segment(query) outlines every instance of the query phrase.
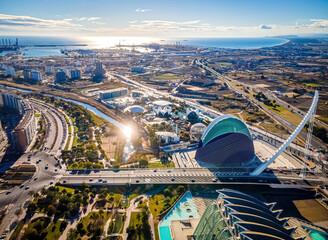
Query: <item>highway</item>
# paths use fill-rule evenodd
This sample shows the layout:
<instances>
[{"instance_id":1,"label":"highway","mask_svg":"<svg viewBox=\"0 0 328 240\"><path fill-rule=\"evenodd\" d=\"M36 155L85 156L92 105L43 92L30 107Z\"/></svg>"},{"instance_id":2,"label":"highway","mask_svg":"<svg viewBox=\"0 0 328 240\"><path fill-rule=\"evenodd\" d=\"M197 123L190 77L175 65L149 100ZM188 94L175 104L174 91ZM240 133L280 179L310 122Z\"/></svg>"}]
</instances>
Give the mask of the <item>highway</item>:
<instances>
[{"instance_id":1,"label":"highway","mask_svg":"<svg viewBox=\"0 0 328 240\"><path fill-rule=\"evenodd\" d=\"M47 126L48 131L46 133L47 138L44 144L45 149L49 149L50 150L55 154L59 156L60 154L60 150L64 149L65 147L68 135L68 126L64 116L58 111L55 108L48 104L43 103L39 101L34 100L30 100L31 103L34 107L36 109L42 113L45 118L45 119Z\"/></svg>"},{"instance_id":2,"label":"highway","mask_svg":"<svg viewBox=\"0 0 328 240\"><path fill-rule=\"evenodd\" d=\"M234 86L231 82L232 81L244 86L251 88L249 89L253 89L255 88L251 86L232 79L227 77L208 67L201 62L197 60L194 62L212 73L214 75L218 77L225 83L229 86L229 88L245 97L248 100L258 107L275 120L276 120L292 131L296 129L297 125L280 116L280 115L264 107L263 107L261 102L254 98L250 98L241 90ZM318 149L319 147L326 148L325 144L319 139L318 139L314 136L312 136L312 143L311 143L314 147ZM289 105L276 97L274 97L274 100L278 101L276 102L282 103L281 105L286 107L287 109ZM299 135L301 138L306 139L307 137L307 132L303 129ZM272 100L272 93L268 94L268 90L267 93L267 97ZM299 114L302 119L306 115ZM293 112L298 114L299 109L293 108L298 111L297 112Z\"/></svg>"},{"instance_id":3,"label":"highway","mask_svg":"<svg viewBox=\"0 0 328 240\"><path fill-rule=\"evenodd\" d=\"M65 171L61 169L58 157L61 149L63 149L67 140L67 134L65 134L67 126L65 119L63 120L59 113L49 105L35 101L31 101L31 103L35 109L41 112L45 118L46 124L46 131L45 135L46 137L44 147L39 150L34 150L24 154L17 160L33 163L36 167L36 171L32 178L21 185L6 191L6 190L0 192L0 209L6 207L7 211L0 227L0 233L1 235L8 226L11 231L15 227L16 221L18 218L15 214L17 210L26 208L28 204L29 199L31 200L34 193L39 192L44 187L54 184L60 180L61 176Z\"/></svg>"},{"instance_id":4,"label":"highway","mask_svg":"<svg viewBox=\"0 0 328 240\"><path fill-rule=\"evenodd\" d=\"M257 177L250 177L249 172L235 171L231 169L212 170L212 171L206 168L188 168L184 169L180 168L161 168L157 169L139 169L97 170L67 170L62 176L60 182L65 185L80 185L84 182L93 185L101 185L106 184L110 185L143 184L226 184L232 182L237 182L241 184L246 184L250 183L257 184L282 184L288 186L311 187L321 185L327 185L326 175L317 174L315 175L309 173L305 181L299 176L298 171L283 171L265 172Z\"/></svg>"}]
</instances>

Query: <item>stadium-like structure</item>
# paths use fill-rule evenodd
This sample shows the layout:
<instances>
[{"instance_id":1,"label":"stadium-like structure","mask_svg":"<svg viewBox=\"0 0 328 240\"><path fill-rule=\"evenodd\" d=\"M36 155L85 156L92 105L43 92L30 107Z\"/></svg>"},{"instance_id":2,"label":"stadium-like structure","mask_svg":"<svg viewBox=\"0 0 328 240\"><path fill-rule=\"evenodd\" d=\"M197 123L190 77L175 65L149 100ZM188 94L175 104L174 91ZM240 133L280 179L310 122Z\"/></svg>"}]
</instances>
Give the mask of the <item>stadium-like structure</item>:
<instances>
[{"instance_id":1,"label":"stadium-like structure","mask_svg":"<svg viewBox=\"0 0 328 240\"><path fill-rule=\"evenodd\" d=\"M197 149L195 159L199 162L206 164L213 167L226 166L245 166L251 163L256 157L254 151L253 141L250 133L245 123L236 117L231 115L223 115L213 120L209 125L202 136Z\"/></svg>"},{"instance_id":2,"label":"stadium-like structure","mask_svg":"<svg viewBox=\"0 0 328 240\"><path fill-rule=\"evenodd\" d=\"M275 203L265 203L247 194L235 190L225 189L216 191L219 193L217 200L207 207L198 224L194 232L193 237L194 240L206 240L210 239L215 240L233 240L237 239L242 240L289 240L296 239L291 236L297 228L285 227L285 226L289 218L278 218L282 211L283 210L273 210Z\"/></svg>"}]
</instances>

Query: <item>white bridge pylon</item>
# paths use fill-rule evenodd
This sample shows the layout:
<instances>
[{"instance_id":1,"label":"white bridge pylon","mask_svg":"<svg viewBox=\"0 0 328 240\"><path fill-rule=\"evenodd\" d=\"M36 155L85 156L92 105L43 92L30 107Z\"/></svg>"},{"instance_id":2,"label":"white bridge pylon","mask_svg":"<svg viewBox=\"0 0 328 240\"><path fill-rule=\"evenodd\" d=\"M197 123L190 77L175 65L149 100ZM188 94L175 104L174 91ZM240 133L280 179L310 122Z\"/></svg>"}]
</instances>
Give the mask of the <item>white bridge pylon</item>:
<instances>
[{"instance_id":1,"label":"white bridge pylon","mask_svg":"<svg viewBox=\"0 0 328 240\"><path fill-rule=\"evenodd\" d=\"M309 120L315 112L317 105L319 97L319 93L316 89L314 96L313 101L310 108L305 116L302 120L301 122L294 131L288 138L277 150L269 160L265 162L252 172L249 174L252 176L256 176L260 174L277 158L292 142L301 131L305 125Z\"/></svg>"}]
</instances>

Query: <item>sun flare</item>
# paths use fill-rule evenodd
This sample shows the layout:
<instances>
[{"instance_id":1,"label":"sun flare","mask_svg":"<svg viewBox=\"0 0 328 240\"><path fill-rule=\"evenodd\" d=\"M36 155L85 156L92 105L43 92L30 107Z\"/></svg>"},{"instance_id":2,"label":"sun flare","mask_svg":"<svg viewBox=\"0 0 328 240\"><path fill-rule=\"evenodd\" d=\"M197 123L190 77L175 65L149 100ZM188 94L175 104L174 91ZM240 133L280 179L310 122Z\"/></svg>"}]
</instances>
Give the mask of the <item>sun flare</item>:
<instances>
[{"instance_id":1,"label":"sun flare","mask_svg":"<svg viewBox=\"0 0 328 240\"><path fill-rule=\"evenodd\" d=\"M132 130L130 126L124 126L124 127L123 131L125 135L127 138L131 138Z\"/></svg>"}]
</instances>

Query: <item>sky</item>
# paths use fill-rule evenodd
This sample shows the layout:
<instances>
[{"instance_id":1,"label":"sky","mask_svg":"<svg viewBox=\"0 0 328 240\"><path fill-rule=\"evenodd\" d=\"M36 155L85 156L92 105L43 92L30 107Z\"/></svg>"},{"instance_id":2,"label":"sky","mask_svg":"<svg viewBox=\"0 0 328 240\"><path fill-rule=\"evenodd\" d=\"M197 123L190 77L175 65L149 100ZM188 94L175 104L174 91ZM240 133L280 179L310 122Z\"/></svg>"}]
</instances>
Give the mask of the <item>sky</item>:
<instances>
[{"instance_id":1,"label":"sky","mask_svg":"<svg viewBox=\"0 0 328 240\"><path fill-rule=\"evenodd\" d=\"M184 38L217 37L255 37L285 35L328 34L328 0L196 0L114 0L0 0L0 35L71 36L109 36L173 38L180 37Z\"/></svg>"}]
</instances>

